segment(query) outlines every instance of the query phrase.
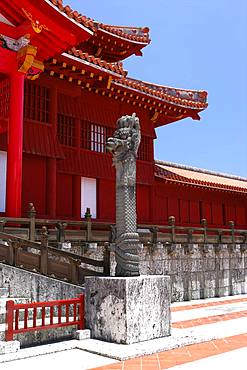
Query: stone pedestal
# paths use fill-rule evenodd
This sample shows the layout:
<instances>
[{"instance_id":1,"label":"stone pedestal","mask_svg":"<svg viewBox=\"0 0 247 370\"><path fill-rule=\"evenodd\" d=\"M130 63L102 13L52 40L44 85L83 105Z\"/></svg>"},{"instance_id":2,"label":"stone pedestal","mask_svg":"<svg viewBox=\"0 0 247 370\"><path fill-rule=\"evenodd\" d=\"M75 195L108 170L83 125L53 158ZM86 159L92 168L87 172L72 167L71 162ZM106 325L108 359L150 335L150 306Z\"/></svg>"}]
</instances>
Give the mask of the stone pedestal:
<instances>
[{"instance_id":1,"label":"stone pedestal","mask_svg":"<svg viewBox=\"0 0 247 370\"><path fill-rule=\"evenodd\" d=\"M90 329L93 338L116 343L130 344L162 337L170 336L170 303L171 299L170 284L170 277L153 275L154 276L124 277L85 277L85 307L86 327Z\"/></svg>"}]
</instances>

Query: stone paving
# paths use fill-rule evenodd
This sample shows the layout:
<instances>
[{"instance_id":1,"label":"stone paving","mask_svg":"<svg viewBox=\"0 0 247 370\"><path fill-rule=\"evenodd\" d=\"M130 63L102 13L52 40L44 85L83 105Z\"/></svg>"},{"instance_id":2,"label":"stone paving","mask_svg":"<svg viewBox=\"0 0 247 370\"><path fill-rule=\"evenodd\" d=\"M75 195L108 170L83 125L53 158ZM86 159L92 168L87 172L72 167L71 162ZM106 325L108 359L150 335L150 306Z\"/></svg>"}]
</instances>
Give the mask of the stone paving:
<instances>
[{"instance_id":1,"label":"stone paving","mask_svg":"<svg viewBox=\"0 0 247 370\"><path fill-rule=\"evenodd\" d=\"M21 350L15 354L0 356L0 370L7 370L28 370L49 368L54 365L61 370L67 370L69 366L75 365L80 370L159 370L171 368L173 370L201 370L222 368L229 369L234 366L239 370L246 370L247 340L247 295L177 303L172 304L172 317L173 327L171 337L145 342L135 345L120 345L105 343L96 340L70 341ZM141 355L145 353L150 353L150 355ZM196 317L193 319L193 312ZM122 358L122 361L116 360Z\"/></svg>"},{"instance_id":2,"label":"stone paving","mask_svg":"<svg viewBox=\"0 0 247 370\"><path fill-rule=\"evenodd\" d=\"M93 370L161 370L170 368L174 370L186 370L199 369L201 370L210 368L215 369L220 366L225 369L232 368L233 363L238 363L238 369L246 369L247 341L247 310L244 309L247 302L247 297L237 296L211 300L205 300L191 303L177 303L172 306L172 314L173 328L179 328L184 331L184 328L193 328L187 333L198 332L197 327L201 326L200 331L206 335L209 332L213 333L218 331L219 327L221 326L218 336L223 338L210 340L202 343L198 343L157 353L152 355L140 357L97 368L90 368ZM213 315L207 316L212 307L217 309L219 315ZM177 322L175 312L182 312L183 320ZM229 352L235 357L230 367L229 359ZM189 319L194 312L199 317L195 319ZM237 334L228 336L232 329ZM228 312L234 310L234 312Z\"/></svg>"}]
</instances>

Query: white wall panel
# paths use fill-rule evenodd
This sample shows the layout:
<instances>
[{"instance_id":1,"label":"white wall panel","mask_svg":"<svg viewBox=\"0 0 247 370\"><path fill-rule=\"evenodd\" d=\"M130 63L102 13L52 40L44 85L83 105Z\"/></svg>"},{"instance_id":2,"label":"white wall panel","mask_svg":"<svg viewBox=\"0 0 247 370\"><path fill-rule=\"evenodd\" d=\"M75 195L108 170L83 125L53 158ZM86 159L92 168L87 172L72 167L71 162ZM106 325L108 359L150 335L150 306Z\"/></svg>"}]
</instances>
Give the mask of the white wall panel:
<instances>
[{"instance_id":1,"label":"white wall panel","mask_svg":"<svg viewBox=\"0 0 247 370\"><path fill-rule=\"evenodd\" d=\"M0 152L0 212L5 212L6 208L6 180L7 162L7 152L1 151Z\"/></svg>"},{"instance_id":2,"label":"white wall panel","mask_svg":"<svg viewBox=\"0 0 247 370\"><path fill-rule=\"evenodd\" d=\"M85 214L86 210L86 208L90 208L92 218L96 218L97 214L96 209L97 211L97 204L96 179L82 177L81 180L81 217L83 218Z\"/></svg>"}]
</instances>

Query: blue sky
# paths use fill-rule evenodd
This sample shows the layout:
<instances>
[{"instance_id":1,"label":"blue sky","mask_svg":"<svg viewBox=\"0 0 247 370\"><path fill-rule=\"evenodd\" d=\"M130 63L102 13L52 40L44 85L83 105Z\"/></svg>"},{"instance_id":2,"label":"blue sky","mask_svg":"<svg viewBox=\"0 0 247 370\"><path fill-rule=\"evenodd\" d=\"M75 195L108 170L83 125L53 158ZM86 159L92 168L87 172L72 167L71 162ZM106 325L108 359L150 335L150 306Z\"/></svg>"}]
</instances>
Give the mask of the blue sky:
<instances>
[{"instance_id":1,"label":"blue sky","mask_svg":"<svg viewBox=\"0 0 247 370\"><path fill-rule=\"evenodd\" d=\"M194 121L190 119L183 120L157 129L157 138L155 146L155 154L157 159L175 162L247 177L247 44L246 40L247 30L247 0L135 0L106 0L102 1L96 0L66 0L69 5L83 14L105 23L121 25L140 26L150 26L152 43L143 50L143 57L130 57L124 64L131 77L170 86L192 89L204 89L208 91L209 108L201 114L201 121Z\"/></svg>"}]
</instances>

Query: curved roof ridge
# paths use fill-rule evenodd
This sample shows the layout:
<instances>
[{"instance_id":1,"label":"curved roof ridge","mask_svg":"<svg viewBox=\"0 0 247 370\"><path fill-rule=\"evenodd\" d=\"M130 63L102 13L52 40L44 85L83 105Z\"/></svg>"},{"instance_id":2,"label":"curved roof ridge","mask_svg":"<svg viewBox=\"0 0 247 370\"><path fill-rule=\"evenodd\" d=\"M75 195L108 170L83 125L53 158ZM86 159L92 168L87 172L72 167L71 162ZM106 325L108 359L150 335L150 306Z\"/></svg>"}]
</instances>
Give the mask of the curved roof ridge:
<instances>
[{"instance_id":1,"label":"curved roof ridge","mask_svg":"<svg viewBox=\"0 0 247 370\"><path fill-rule=\"evenodd\" d=\"M204 93L204 92L207 93L205 90L195 89L191 89L179 88L171 86L166 85L162 85L151 82L145 81L141 81L143 84L150 86L156 87L162 89L172 89L178 91L190 92L195 93L199 92ZM140 80L133 78L127 78L135 82L140 82L140 81Z\"/></svg>"},{"instance_id":2,"label":"curved roof ridge","mask_svg":"<svg viewBox=\"0 0 247 370\"><path fill-rule=\"evenodd\" d=\"M208 106L207 101L207 91L196 91L192 92L191 90L181 90L167 87L162 89L155 88L152 84L147 85L140 80L134 79L127 77L123 77L114 83L119 84L125 85L128 89L129 88L135 89L148 94L151 96L158 98L165 101L177 104L178 106L185 107L190 106L191 109L196 109L203 110Z\"/></svg>"},{"instance_id":3,"label":"curved roof ridge","mask_svg":"<svg viewBox=\"0 0 247 370\"><path fill-rule=\"evenodd\" d=\"M195 167L181 164L174 163L172 162L168 162L160 160L155 160L155 163L158 165L163 165L168 167L172 167L176 168L181 169L192 171L216 176L226 178L247 182L247 178L230 174L223 173Z\"/></svg>"},{"instance_id":4,"label":"curved roof ridge","mask_svg":"<svg viewBox=\"0 0 247 370\"><path fill-rule=\"evenodd\" d=\"M135 27L110 25L97 21L92 18L86 16L77 11L72 9L69 5L64 5L62 0L47 0L51 3L58 8L61 12L65 13L69 17L74 20L80 24L82 24L87 27L94 31L101 29L111 33L117 36L122 37L131 42L131 41L143 43L147 44L151 41L149 37L149 27ZM140 34L137 33L138 29L140 32Z\"/></svg>"}]
</instances>

